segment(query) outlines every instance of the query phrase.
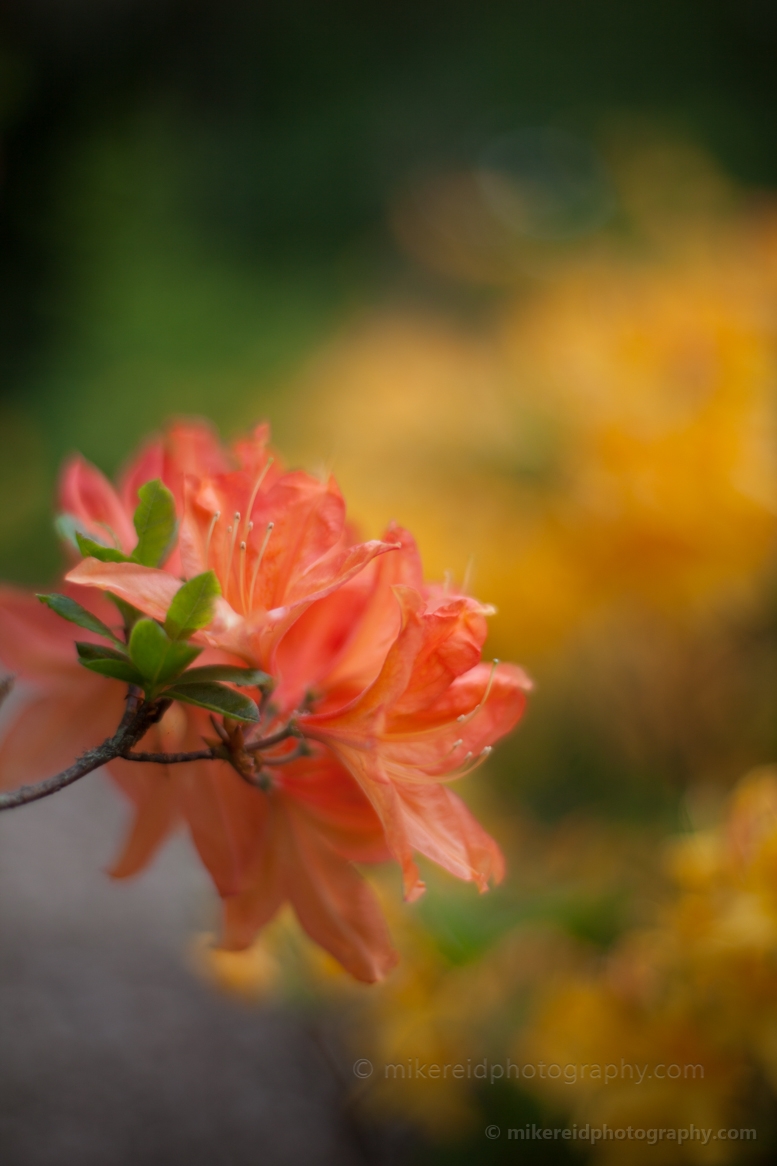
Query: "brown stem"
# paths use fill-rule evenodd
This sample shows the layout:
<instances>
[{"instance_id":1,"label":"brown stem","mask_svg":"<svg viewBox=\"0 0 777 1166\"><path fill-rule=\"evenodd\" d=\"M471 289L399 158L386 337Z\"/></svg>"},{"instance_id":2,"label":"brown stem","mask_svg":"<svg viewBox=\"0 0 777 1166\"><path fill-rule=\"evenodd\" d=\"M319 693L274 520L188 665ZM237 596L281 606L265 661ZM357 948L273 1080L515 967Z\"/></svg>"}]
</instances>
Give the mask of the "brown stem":
<instances>
[{"instance_id":1,"label":"brown stem","mask_svg":"<svg viewBox=\"0 0 777 1166\"><path fill-rule=\"evenodd\" d=\"M253 772L247 773L249 764L252 772L256 762L245 754L268 749L292 737L300 737L301 733L293 721L275 733L243 746L236 750L224 728L213 722L223 741L226 734L226 750L216 746L204 750L172 753L158 752L133 752L133 747L160 718L169 706L170 700L145 701L139 689L130 685L125 711L116 732L100 745L87 751L65 770L34 785L24 786L6 793L0 793L0 812L39 800L67 787L82 777L115 759L160 764L176 764L202 760L228 759L250 783L261 786ZM305 754L306 748L303 742L293 753L267 764L283 764ZM13 677L0 681L0 705L12 689Z\"/></svg>"},{"instance_id":2,"label":"brown stem","mask_svg":"<svg viewBox=\"0 0 777 1166\"><path fill-rule=\"evenodd\" d=\"M254 752L267 749L293 736L302 736L295 722L289 722L284 728L273 734L267 737L258 739L246 744L244 747L246 752Z\"/></svg>"},{"instance_id":3,"label":"brown stem","mask_svg":"<svg viewBox=\"0 0 777 1166\"><path fill-rule=\"evenodd\" d=\"M197 751L172 753L157 752L125 752L120 755L123 760L161 764L175 764L203 760L212 760L217 759L217 753L211 749Z\"/></svg>"},{"instance_id":4,"label":"brown stem","mask_svg":"<svg viewBox=\"0 0 777 1166\"><path fill-rule=\"evenodd\" d=\"M143 701L138 690L131 687L128 694L125 712L115 733L100 745L87 751L70 766L59 773L34 785L24 786L12 791L0 794L0 811L14 808L39 800L67 787L84 776L120 756L134 745L159 718L164 710L160 703Z\"/></svg>"}]
</instances>

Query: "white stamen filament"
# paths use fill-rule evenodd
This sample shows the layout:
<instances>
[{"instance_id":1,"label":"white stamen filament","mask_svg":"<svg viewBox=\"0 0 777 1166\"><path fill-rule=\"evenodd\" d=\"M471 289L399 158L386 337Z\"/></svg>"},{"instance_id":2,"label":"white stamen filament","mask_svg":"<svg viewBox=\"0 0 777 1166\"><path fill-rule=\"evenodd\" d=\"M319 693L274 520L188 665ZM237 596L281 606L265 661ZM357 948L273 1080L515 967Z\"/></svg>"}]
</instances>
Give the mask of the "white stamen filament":
<instances>
[{"instance_id":1,"label":"white stamen filament","mask_svg":"<svg viewBox=\"0 0 777 1166\"><path fill-rule=\"evenodd\" d=\"M212 516L208 531L206 538L205 551L204 559L206 569L209 564L210 547L213 534L215 527L221 516L221 512L217 510Z\"/></svg>"},{"instance_id":2,"label":"white stamen filament","mask_svg":"<svg viewBox=\"0 0 777 1166\"><path fill-rule=\"evenodd\" d=\"M240 597L242 612L246 615L245 580L246 552L247 545L244 539L240 544L240 560L239 571Z\"/></svg>"},{"instance_id":3,"label":"white stamen filament","mask_svg":"<svg viewBox=\"0 0 777 1166\"><path fill-rule=\"evenodd\" d=\"M223 581L223 590L224 596L228 601L231 578L231 573L234 550L240 519L240 512L236 511L234 517L234 522L228 526L227 532L231 534L227 561Z\"/></svg>"},{"instance_id":4,"label":"white stamen filament","mask_svg":"<svg viewBox=\"0 0 777 1166\"><path fill-rule=\"evenodd\" d=\"M274 528L274 522L269 522L267 526L265 535L254 567L249 595L249 601L248 606L250 611L253 607L254 592L260 567L272 532Z\"/></svg>"},{"instance_id":5,"label":"white stamen filament","mask_svg":"<svg viewBox=\"0 0 777 1166\"><path fill-rule=\"evenodd\" d=\"M492 688L496 669L500 662L498 659L494 659L488 681L483 696L478 704L467 714L462 714L457 717L457 721L461 724L465 724L474 718L474 717L486 703L490 695Z\"/></svg>"},{"instance_id":6,"label":"white stamen filament","mask_svg":"<svg viewBox=\"0 0 777 1166\"><path fill-rule=\"evenodd\" d=\"M446 780L466 777L480 767L488 758L492 751L492 746L485 746L473 761L471 752L467 753L461 765L458 769L452 771L445 775Z\"/></svg>"},{"instance_id":7,"label":"white stamen filament","mask_svg":"<svg viewBox=\"0 0 777 1166\"><path fill-rule=\"evenodd\" d=\"M245 534L246 539L248 534L253 528L253 524L250 520L255 500L262 483L267 473L274 462L274 458L270 457L261 471L254 485L246 513L247 526Z\"/></svg>"}]
</instances>

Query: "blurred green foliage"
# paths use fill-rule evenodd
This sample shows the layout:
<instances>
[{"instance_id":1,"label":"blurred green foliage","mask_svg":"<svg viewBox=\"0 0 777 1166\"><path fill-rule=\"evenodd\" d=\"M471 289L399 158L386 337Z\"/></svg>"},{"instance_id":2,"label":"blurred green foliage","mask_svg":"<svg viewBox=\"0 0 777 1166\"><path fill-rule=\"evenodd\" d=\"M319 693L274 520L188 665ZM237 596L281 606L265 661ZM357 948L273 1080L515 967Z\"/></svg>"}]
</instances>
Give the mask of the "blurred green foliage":
<instances>
[{"instance_id":1,"label":"blurred green foliage","mask_svg":"<svg viewBox=\"0 0 777 1166\"><path fill-rule=\"evenodd\" d=\"M106 470L114 470L140 436L172 413L205 413L229 430L274 411L283 379L339 320L369 301L387 294L435 299L447 292L396 255L385 225L387 202L415 174L476 159L493 136L522 125L555 123L594 133L619 116L645 116L691 132L746 181L777 180L771 135L777 97L772 69L776 21L771 6L759 3L576 3L395 4L227 3L132 0L116 6L69 4L42 15L34 0L8 4L0 39L0 127L3 161L0 212L0 486L7 501L0 523L0 572L9 579L43 581L58 563L46 513L57 464L75 446Z\"/></svg>"}]
</instances>

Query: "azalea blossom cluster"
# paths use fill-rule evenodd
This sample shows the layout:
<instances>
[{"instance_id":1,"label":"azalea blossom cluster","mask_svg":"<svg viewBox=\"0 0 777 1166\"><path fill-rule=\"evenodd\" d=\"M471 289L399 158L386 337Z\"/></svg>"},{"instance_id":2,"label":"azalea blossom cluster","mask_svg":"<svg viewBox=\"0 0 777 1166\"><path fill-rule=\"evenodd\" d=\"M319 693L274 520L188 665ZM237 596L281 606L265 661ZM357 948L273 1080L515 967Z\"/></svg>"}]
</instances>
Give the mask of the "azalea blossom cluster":
<instances>
[{"instance_id":1,"label":"azalea blossom cluster","mask_svg":"<svg viewBox=\"0 0 777 1166\"><path fill-rule=\"evenodd\" d=\"M107 768L134 806L134 821L111 874L125 878L143 869L182 820L223 901L222 945L234 950L246 947L284 902L290 902L303 928L356 978L374 982L392 967L397 958L375 897L354 864L396 859L408 900L425 889L413 856L420 853L483 891L503 875L502 853L447 784L471 771L521 718L530 682L518 666L481 660L489 608L453 588L424 582L418 550L409 532L391 524L381 540L358 542L336 482L285 469L269 447L266 425L227 449L204 422L180 422L144 446L115 486L80 456L65 464L59 490L59 529L78 562L67 574L60 594L38 597L10 588L0 589L0 660L22 683L24 697L0 745L0 785L6 789L49 775L101 741L117 742ZM133 730L124 745L117 723ZM80 626L77 649L68 619Z\"/></svg>"}]
</instances>

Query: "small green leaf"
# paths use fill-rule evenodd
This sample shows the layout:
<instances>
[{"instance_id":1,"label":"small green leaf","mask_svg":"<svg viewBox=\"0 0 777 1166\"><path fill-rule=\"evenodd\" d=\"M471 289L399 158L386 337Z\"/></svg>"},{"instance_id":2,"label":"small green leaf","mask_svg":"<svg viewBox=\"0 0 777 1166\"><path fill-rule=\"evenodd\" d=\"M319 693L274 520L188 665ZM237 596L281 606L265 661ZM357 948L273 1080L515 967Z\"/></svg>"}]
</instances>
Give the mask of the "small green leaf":
<instances>
[{"instance_id":1,"label":"small green leaf","mask_svg":"<svg viewBox=\"0 0 777 1166\"><path fill-rule=\"evenodd\" d=\"M191 669L184 673L177 681L177 685L206 682L224 682L244 687L256 687L269 690L273 687L273 680L269 675L259 670L226 665L211 665Z\"/></svg>"},{"instance_id":2,"label":"small green leaf","mask_svg":"<svg viewBox=\"0 0 777 1166\"><path fill-rule=\"evenodd\" d=\"M76 531L75 537L78 548L85 557L92 557L104 562L129 562L129 557L116 548L106 546Z\"/></svg>"},{"instance_id":3,"label":"small green leaf","mask_svg":"<svg viewBox=\"0 0 777 1166\"><path fill-rule=\"evenodd\" d=\"M37 598L61 617L96 634L108 638L123 647L120 641L107 625L71 598L57 593L38 594Z\"/></svg>"},{"instance_id":4,"label":"small green leaf","mask_svg":"<svg viewBox=\"0 0 777 1166\"><path fill-rule=\"evenodd\" d=\"M82 642L76 642L76 647L80 663L94 672L141 686L144 680L137 669L133 667L126 655L117 651L94 644Z\"/></svg>"},{"instance_id":5,"label":"small green leaf","mask_svg":"<svg viewBox=\"0 0 777 1166\"><path fill-rule=\"evenodd\" d=\"M134 625L129 642L129 651L132 661L144 678L144 687L148 693L177 677L203 650L186 643L172 641L162 627L152 619L142 618Z\"/></svg>"},{"instance_id":6,"label":"small green leaf","mask_svg":"<svg viewBox=\"0 0 777 1166\"><path fill-rule=\"evenodd\" d=\"M138 537L138 542L132 555L133 560L146 566L157 567L163 563L171 550L177 527L174 496L159 478L146 483L138 489L139 504L135 512L133 520Z\"/></svg>"},{"instance_id":7,"label":"small green leaf","mask_svg":"<svg viewBox=\"0 0 777 1166\"><path fill-rule=\"evenodd\" d=\"M208 571L193 578L183 585L173 598L165 620L165 628L172 639L186 638L199 629L206 626L212 620L214 600L222 593L214 571Z\"/></svg>"},{"instance_id":8,"label":"small green leaf","mask_svg":"<svg viewBox=\"0 0 777 1166\"><path fill-rule=\"evenodd\" d=\"M165 690L162 695L166 698L174 699L213 711L236 720L251 723L258 721L259 713L256 704L245 696L219 684L202 682L198 684L178 684Z\"/></svg>"}]
</instances>

